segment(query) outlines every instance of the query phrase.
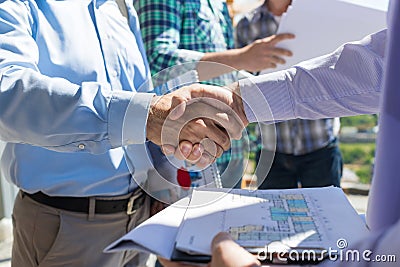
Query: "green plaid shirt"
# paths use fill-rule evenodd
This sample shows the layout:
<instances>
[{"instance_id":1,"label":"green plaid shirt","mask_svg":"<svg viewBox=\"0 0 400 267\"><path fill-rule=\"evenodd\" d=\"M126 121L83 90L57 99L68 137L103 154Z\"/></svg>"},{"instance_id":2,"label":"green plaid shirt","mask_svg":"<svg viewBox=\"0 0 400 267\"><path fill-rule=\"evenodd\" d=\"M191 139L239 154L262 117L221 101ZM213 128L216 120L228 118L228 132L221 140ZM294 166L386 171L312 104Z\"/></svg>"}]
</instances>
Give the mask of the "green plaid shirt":
<instances>
[{"instance_id":1,"label":"green plaid shirt","mask_svg":"<svg viewBox=\"0 0 400 267\"><path fill-rule=\"evenodd\" d=\"M227 7L225 1L215 0L134 0L134 4L138 13L142 36L145 46L152 75L154 75L167 68L189 62L196 63L203 57L204 53L211 52L219 52L234 48L234 43L233 30ZM231 151L226 152L217 161L217 163L227 162L231 159L239 159L243 158L243 144L241 140L238 141L234 140L231 145ZM224 75L222 79L213 80L213 83L217 83L221 85L231 83L234 79L233 75Z\"/></svg>"}]
</instances>

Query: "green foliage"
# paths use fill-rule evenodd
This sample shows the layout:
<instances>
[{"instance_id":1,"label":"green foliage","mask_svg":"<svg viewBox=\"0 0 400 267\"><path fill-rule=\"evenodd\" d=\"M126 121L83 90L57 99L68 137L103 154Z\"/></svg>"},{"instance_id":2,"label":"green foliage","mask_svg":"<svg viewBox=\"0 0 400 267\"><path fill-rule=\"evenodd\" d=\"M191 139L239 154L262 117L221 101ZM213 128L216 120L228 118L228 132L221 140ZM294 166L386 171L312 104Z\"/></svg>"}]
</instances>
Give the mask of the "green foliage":
<instances>
[{"instance_id":1,"label":"green foliage","mask_svg":"<svg viewBox=\"0 0 400 267\"><path fill-rule=\"evenodd\" d=\"M341 146L340 147L343 158L344 163L347 164L371 164L373 160L375 153L375 145L374 143L364 144L365 143L360 144L356 143L356 144L343 143L339 145Z\"/></svg>"},{"instance_id":2,"label":"green foliage","mask_svg":"<svg viewBox=\"0 0 400 267\"><path fill-rule=\"evenodd\" d=\"M370 129L377 125L377 121L378 119L377 115L359 115L361 116L343 117L340 120L342 128L348 126L352 127L356 127L361 131L365 130Z\"/></svg>"},{"instance_id":3,"label":"green foliage","mask_svg":"<svg viewBox=\"0 0 400 267\"><path fill-rule=\"evenodd\" d=\"M366 152L363 150L359 148L353 148L355 149L343 150L342 149L343 160L345 164L354 164L354 163L362 161L363 157L364 159L366 155Z\"/></svg>"},{"instance_id":4,"label":"green foliage","mask_svg":"<svg viewBox=\"0 0 400 267\"><path fill-rule=\"evenodd\" d=\"M361 183L367 184L371 182L372 169L372 165L363 165L360 169L356 170L356 174L359 178Z\"/></svg>"},{"instance_id":5,"label":"green foliage","mask_svg":"<svg viewBox=\"0 0 400 267\"><path fill-rule=\"evenodd\" d=\"M341 143L340 147L343 158L344 164L348 165L347 167L353 170L359 178L361 183L370 183L371 179L372 171L372 167L374 159L375 153L375 143Z\"/></svg>"}]
</instances>

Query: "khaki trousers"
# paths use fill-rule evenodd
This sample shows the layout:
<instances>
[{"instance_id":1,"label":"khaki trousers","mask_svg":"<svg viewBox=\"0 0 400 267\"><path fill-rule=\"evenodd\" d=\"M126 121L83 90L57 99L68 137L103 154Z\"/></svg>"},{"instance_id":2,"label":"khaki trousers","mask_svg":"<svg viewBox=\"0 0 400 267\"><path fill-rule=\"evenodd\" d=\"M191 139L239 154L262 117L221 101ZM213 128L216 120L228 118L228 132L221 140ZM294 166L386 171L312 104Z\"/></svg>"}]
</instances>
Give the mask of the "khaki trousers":
<instances>
[{"instance_id":1,"label":"khaki trousers","mask_svg":"<svg viewBox=\"0 0 400 267\"><path fill-rule=\"evenodd\" d=\"M149 210L150 200L148 196L144 204L132 215L128 215L124 212L111 214L87 214L67 211L54 208L39 203L24 195L20 192L16 199L13 212L14 240L12 251L12 267L54 267L58 266L69 267L104 267L145 266L147 255L135 252L107 253L102 252L105 247L125 234L134 227L149 217Z\"/></svg>"}]
</instances>

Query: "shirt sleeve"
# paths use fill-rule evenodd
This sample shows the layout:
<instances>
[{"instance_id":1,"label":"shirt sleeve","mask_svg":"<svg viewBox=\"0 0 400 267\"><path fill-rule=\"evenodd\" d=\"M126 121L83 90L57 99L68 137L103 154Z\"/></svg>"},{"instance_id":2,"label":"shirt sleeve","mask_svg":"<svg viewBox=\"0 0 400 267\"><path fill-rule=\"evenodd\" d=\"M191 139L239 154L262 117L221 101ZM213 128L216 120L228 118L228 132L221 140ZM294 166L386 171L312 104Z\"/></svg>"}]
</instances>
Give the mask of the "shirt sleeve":
<instances>
[{"instance_id":1,"label":"shirt sleeve","mask_svg":"<svg viewBox=\"0 0 400 267\"><path fill-rule=\"evenodd\" d=\"M145 139L144 131L147 118L148 107L152 96L148 94L118 91L112 91L108 84L103 84L95 82L85 82L81 84L75 84L65 79L43 75L38 69L39 49L34 38L34 21L27 7L22 1L5 1L0 7L0 138L5 142L29 144L63 152L77 152L104 153L110 149L130 143L143 143ZM121 134L124 123L126 112L131 105L131 111L140 113L141 119L134 113L136 119L132 119L136 125L123 141Z\"/></svg>"},{"instance_id":2,"label":"shirt sleeve","mask_svg":"<svg viewBox=\"0 0 400 267\"><path fill-rule=\"evenodd\" d=\"M372 114L378 112L379 98L383 80L383 61L386 38L386 30L368 36L359 42L347 43L333 53L304 62L287 70L242 80L239 83L247 118L250 122L259 121L277 121L297 118L306 119L315 119L362 114Z\"/></svg>"},{"instance_id":3,"label":"shirt sleeve","mask_svg":"<svg viewBox=\"0 0 400 267\"><path fill-rule=\"evenodd\" d=\"M183 6L183 2L175 0L136 0L135 7L138 11L142 34L152 74L154 75L166 68L184 63L189 63L198 62L203 56L205 54L197 51L182 49L179 48L180 42L180 34L182 22Z\"/></svg>"}]
</instances>

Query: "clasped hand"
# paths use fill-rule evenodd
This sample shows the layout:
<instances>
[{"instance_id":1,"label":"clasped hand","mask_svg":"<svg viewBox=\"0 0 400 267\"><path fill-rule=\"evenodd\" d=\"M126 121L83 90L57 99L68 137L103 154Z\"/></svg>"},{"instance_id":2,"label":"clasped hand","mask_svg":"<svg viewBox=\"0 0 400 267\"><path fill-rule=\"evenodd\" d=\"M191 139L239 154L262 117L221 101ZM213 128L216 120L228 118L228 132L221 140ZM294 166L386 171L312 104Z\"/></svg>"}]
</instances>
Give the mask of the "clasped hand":
<instances>
[{"instance_id":1,"label":"clasped hand","mask_svg":"<svg viewBox=\"0 0 400 267\"><path fill-rule=\"evenodd\" d=\"M194 84L194 85L183 87L169 94L162 96L153 98L150 108L147 124L147 138L156 144L161 146L165 154L174 154L177 158L187 160L201 167L205 167L211 163L224 152L222 151L229 149L231 139L240 139L242 131L248 122L244 112L243 104L240 96L237 84L231 86L226 88L208 85Z\"/></svg>"}]
</instances>

